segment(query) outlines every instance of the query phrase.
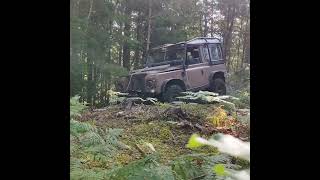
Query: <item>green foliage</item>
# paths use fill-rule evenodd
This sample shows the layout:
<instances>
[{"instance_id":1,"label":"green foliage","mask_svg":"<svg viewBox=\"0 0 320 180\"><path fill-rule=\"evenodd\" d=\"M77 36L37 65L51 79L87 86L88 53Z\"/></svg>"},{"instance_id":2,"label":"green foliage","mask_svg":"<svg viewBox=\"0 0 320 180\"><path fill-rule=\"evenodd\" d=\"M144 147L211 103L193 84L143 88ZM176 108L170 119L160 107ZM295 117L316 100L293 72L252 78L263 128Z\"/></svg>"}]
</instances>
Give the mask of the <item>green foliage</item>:
<instances>
[{"instance_id":1,"label":"green foliage","mask_svg":"<svg viewBox=\"0 0 320 180\"><path fill-rule=\"evenodd\" d=\"M105 179L112 179L117 180L128 179L132 180L147 179L163 180L172 179L183 180L200 178L201 177L207 179L211 179L216 177L216 173L212 170L212 166L216 164L224 164L222 165L232 168L237 167L230 165L230 157L225 155L221 155L211 156L203 154L194 154L186 155L178 157L171 162L168 166L159 164L159 156L155 153L150 155L149 155L140 160L134 161L123 167L114 168L106 173Z\"/></svg>"},{"instance_id":2,"label":"green foliage","mask_svg":"<svg viewBox=\"0 0 320 180\"><path fill-rule=\"evenodd\" d=\"M118 104L122 103L127 97L128 94L124 93L120 93L115 91L114 91L111 90L107 91L109 98L109 102L111 105Z\"/></svg>"},{"instance_id":3,"label":"green foliage","mask_svg":"<svg viewBox=\"0 0 320 180\"><path fill-rule=\"evenodd\" d=\"M127 179L132 180L148 179L159 180L174 180L174 176L170 168L171 167L161 165L157 162L159 158L156 154L152 154L140 160L135 161L121 168L118 168L114 169L107 173L106 178L106 179L119 180Z\"/></svg>"},{"instance_id":4,"label":"green foliage","mask_svg":"<svg viewBox=\"0 0 320 180\"><path fill-rule=\"evenodd\" d=\"M240 108L246 108L250 107L250 93L247 91L240 91L238 94L240 100L238 101L240 102L239 105Z\"/></svg>"},{"instance_id":5,"label":"green foliage","mask_svg":"<svg viewBox=\"0 0 320 180\"><path fill-rule=\"evenodd\" d=\"M218 155L198 154L192 154L188 155L180 156L173 161L171 165L172 169L175 173L176 177L176 179L195 179L201 177L203 178L201 179L215 179L217 178L217 174L212 169L212 167L218 164L231 168L237 168L237 166L231 164L231 157L230 157L226 155Z\"/></svg>"},{"instance_id":6,"label":"green foliage","mask_svg":"<svg viewBox=\"0 0 320 180\"><path fill-rule=\"evenodd\" d=\"M183 129L177 130L174 126L163 121L156 120L146 123L137 124L133 123L125 132L126 137L122 137L120 142L120 137L123 131L122 129L116 129L112 128L102 129L100 123L92 123L94 119L90 121L82 122L72 119L70 122L70 137L71 145L70 149L71 155L70 173L71 179L120 179L157 179L161 180L172 179L178 180L193 179L216 179L220 178L212 168L218 164L218 167L222 165L227 169L237 169L240 167L231 163L231 157L223 154L217 154L211 153L212 149L208 150L209 154L193 154L181 155L191 151L182 150L189 136ZM147 156L136 155L137 150L133 148L124 150L125 146L121 143L124 142L132 147L136 144L151 143L157 152L146 153ZM213 105L200 105L183 104L182 108L188 111L206 116L208 111ZM114 161L118 161L117 157L128 158L121 160L125 163L114 163ZM163 110L172 106L168 104L164 104ZM71 106L80 103L77 101L72 101ZM243 162L237 161L240 165L246 165ZM128 140L128 135L134 136ZM155 107L151 105L149 108Z\"/></svg>"},{"instance_id":7,"label":"green foliage","mask_svg":"<svg viewBox=\"0 0 320 180\"><path fill-rule=\"evenodd\" d=\"M76 158L71 158L70 163L70 179L73 180L100 180L104 179L105 173L106 173L105 170L101 169L91 169L85 168L85 167L81 161L82 160L80 160Z\"/></svg>"},{"instance_id":8,"label":"green foliage","mask_svg":"<svg viewBox=\"0 0 320 180\"><path fill-rule=\"evenodd\" d=\"M227 80L227 84L228 92L232 95L237 97L240 99L235 99L230 102L233 102L236 106L238 108L249 108L250 106L250 68L244 68L246 69L241 70L238 72L232 73L228 76Z\"/></svg>"},{"instance_id":9,"label":"green foliage","mask_svg":"<svg viewBox=\"0 0 320 180\"><path fill-rule=\"evenodd\" d=\"M200 147L205 145L204 144L199 142L199 141L196 139L200 137L199 135L195 134L193 134L190 138L186 147L189 148L196 148Z\"/></svg>"},{"instance_id":10,"label":"green foliage","mask_svg":"<svg viewBox=\"0 0 320 180\"><path fill-rule=\"evenodd\" d=\"M118 65L114 64L107 63L106 65L105 63L102 69L103 72L110 72L110 75L115 77L119 77L123 76L128 75L129 71L128 73L128 70Z\"/></svg>"},{"instance_id":11,"label":"green foliage","mask_svg":"<svg viewBox=\"0 0 320 180\"><path fill-rule=\"evenodd\" d=\"M80 116L81 111L83 111L86 107L86 106L79 102L79 98L80 98L79 96L75 96L71 98L70 101L70 117L79 116Z\"/></svg>"},{"instance_id":12,"label":"green foliage","mask_svg":"<svg viewBox=\"0 0 320 180\"><path fill-rule=\"evenodd\" d=\"M104 132L93 125L87 122L81 122L71 119L70 122L70 140L71 144L70 150L71 154L70 173L71 179L104 179L104 170L101 169L87 168L93 164L98 163L106 164L124 145L118 140L122 132L122 129L106 129ZM82 104L77 101L79 97L75 97L70 99L70 111L75 115L80 115L80 112L85 108Z\"/></svg>"},{"instance_id":13,"label":"green foliage","mask_svg":"<svg viewBox=\"0 0 320 180\"><path fill-rule=\"evenodd\" d=\"M76 127L72 126L71 127L72 131L71 135L75 134L75 135L78 139L81 146L86 152L90 152L92 154L101 154L105 156L111 157L114 154L118 147L122 147L118 139L122 130L118 129L109 129L104 132L103 131L97 132L97 128L93 127L87 123L74 123ZM77 130L82 130L80 131L75 131Z\"/></svg>"},{"instance_id":14,"label":"green foliage","mask_svg":"<svg viewBox=\"0 0 320 180\"><path fill-rule=\"evenodd\" d=\"M204 139L195 134L190 137L189 144L192 142L191 144L195 144L198 146L203 145L207 145L216 147L221 151L232 155L241 157L244 160L250 161L249 152L250 154L250 144L241 141L229 135L217 134L214 135L211 139L207 140ZM233 165L233 164L228 163L225 165L218 163L214 162L213 163L214 159L211 164L210 163L211 168L216 175L220 176L224 176L226 175L235 177L239 175L240 176L236 171L232 170L234 168L239 168L239 165L238 167ZM246 172L241 176L249 176L250 179L250 175ZM225 170L225 167L229 168L230 170Z\"/></svg>"},{"instance_id":15,"label":"green foliage","mask_svg":"<svg viewBox=\"0 0 320 180\"><path fill-rule=\"evenodd\" d=\"M70 129L71 135L76 136L77 136L84 133L89 132L95 132L98 130L90 124L89 123L79 122L74 120L70 120Z\"/></svg>"},{"instance_id":16,"label":"green foliage","mask_svg":"<svg viewBox=\"0 0 320 180\"><path fill-rule=\"evenodd\" d=\"M228 111L234 111L235 109L236 108L234 103L228 101L230 101L230 100L234 101L234 99L238 99L237 98L230 96L218 96L218 94L212 92L206 91L201 91L197 92L186 92L180 93L184 96L177 97L178 100L189 103L209 104L216 104L218 103L224 105Z\"/></svg>"},{"instance_id":17,"label":"green foliage","mask_svg":"<svg viewBox=\"0 0 320 180\"><path fill-rule=\"evenodd\" d=\"M250 168L250 162L247 161L243 159L239 158L234 158L235 160L235 164L240 165L238 166L242 168L240 169L246 169Z\"/></svg>"},{"instance_id":18,"label":"green foliage","mask_svg":"<svg viewBox=\"0 0 320 180\"><path fill-rule=\"evenodd\" d=\"M79 141L71 141L71 156L72 162L70 166L71 170L71 179L104 179L104 171L101 169L96 169L96 171L92 169L86 168L86 166L81 163L81 159L87 159L87 164L93 163L97 161L101 163L106 164L121 148L122 143L118 141L118 139L122 130L118 129L109 129L104 132L102 131L98 132L96 127L91 126L87 123L81 123L74 121L71 125L71 136L76 135L74 136Z\"/></svg>"},{"instance_id":19,"label":"green foliage","mask_svg":"<svg viewBox=\"0 0 320 180\"><path fill-rule=\"evenodd\" d=\"M244 90L240 91L240 90L235 93L235 96L239 97L239 99L233 100L232 99L232 103L234 103L237 108L242 109L250 108L250 93L248 91Z\"/></svg>"},{"instance_id":20,"label":"green foliage","mask_svg":"<svg viewBox=\"0 0 320 180\"><path fill-rule=\"evenodd\" d=\"M223 176L226 175L225 169L224 165L220 164L218 164L214 166L213 169L215 173L219 176Z\"/></svg>"},{"instance_id":21,"label":"green foliage","mask_svg":"<svg viewBox=\"0 0 320 180\"><path fill-rule=\"evenodd\" d=\"M240 108L246 108L250 107L250 67L242 69L238 72L236 72L232 73L228 76L227 81L228 92L230 92L230 94L235 96L239 98L239 100L234 100L233 102Z\"/></svg>"},{"instance_id":22,"label":"green foliage","mask_svg":"<svg viewBox=\"0 0 320 180\"><path fill-rule=\"evenodd\" d=\"M175 173L176 177L176 179L191 179L205 175L205 172L201 169L201 165L199 164L203 163L203 156L189 155L185 156L180 157L173 161L172 166L171 164L172 169Z\"/></svg>"},{"instance_id":23,"label":"green foliage","mask_svg":"<svg viewBox=\"0 0 320 180\"><path fill-rule=\"evenodd\" d=\"M206 91L192 92L188 91L190 92L183 92L180 94L186 95L190 95L195 97L202 96L211 96L215 97L219 95L218 94L213 92Z\"/></svg>"},{"instance_id":24,"label":"green foliage","mask_svg":"<svg viewBox=\"0 0 320 180\"><path fill-rule=\"evenodd\" d=\"M103 144L105 143L103 138L98 134L96 132L90 131L89 131L79 138L80 139L80 143L86 147L94 146L97 147L97 145Z\"/></svg>"},{"instance_id":25,"label":"green foliage","mask_svg":"<svg viewBox=\"0 0 320 180\"><path fill-rule=\"evenodd\" d=\"M220 127L227 119L228 118L227 115L226 111L222 108L221 107L217 107L214 111L213 115L209 117L211 121L212 124L216 127Z\"/></svg>"},{"instance_id":26,"label":"green foliage","mask_svg":"<svg viewBox=\"0 0 320 180\"><path fill-rule=\"evenodd\" d=\"M195 105L190 103L185 103L181 105L181 108L187 112L189 112L196 115L198 117L197 121L204 121L208 115L208 111L211 111L212 109L212 105L206 104L199 104Z\"/></svg>"}]
</instances>

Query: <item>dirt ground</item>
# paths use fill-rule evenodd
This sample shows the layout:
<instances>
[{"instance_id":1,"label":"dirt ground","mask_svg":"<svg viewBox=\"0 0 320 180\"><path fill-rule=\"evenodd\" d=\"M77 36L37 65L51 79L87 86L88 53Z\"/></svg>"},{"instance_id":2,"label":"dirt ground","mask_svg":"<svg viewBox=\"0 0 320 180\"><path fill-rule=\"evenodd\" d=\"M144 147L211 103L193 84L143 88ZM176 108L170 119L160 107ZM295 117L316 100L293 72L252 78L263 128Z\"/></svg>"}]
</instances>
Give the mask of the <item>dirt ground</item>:
<instances>
[{"instance_id":1,"label":"dirt ground","mask_svg":"<svg viewBox=\"0 0 320 180\"><path fill-rule=\"evenodd\" d=\"M168 163L174 158L180 155L187 154L193 152L185 147L190 137L193 133L197 133L204 137L209 137L214 134L219 132L231 134L241 138L248 138L249 134L249 128L242 124L237 117L247 116L246 112L241 111L237 112L227 112L230 123L227 128L221 128L214 127L208 117L217 109L218 105L187 104L175 105L158 103L155 105L145 105L143 104L133 105L129 110L120 105L109 106L104 109L98 109L86 112L77 120L89 122L102 129L113 128L124 129L120 140L129 147L120 151L117 155L112 165L124 165L136 159L141 159L142 153L149 153L150 148L144 147L145 143L150 143L161 156L162 163ZM217 153L216 149L208 147L197 149L198 152L209 153Z\"/></svg>"}]
</instances>

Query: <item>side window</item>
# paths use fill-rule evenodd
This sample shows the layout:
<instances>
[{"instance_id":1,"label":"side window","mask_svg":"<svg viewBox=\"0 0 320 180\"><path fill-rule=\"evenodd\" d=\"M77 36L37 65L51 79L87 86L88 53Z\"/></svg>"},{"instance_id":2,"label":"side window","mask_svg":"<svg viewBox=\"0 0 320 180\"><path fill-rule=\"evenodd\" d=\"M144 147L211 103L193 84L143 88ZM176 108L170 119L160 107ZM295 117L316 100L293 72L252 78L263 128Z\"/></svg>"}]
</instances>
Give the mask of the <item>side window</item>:
<instances>
[{"instance_id":1,"label":"side window","mask_svg":"<svg viewBox=\"0 0 320 180\"><path fill-rule=\"evenodd\" d=\"M197 47L191 47L187 49L187 64L189 65L201 63L200 56L199 48Z\"/></svg>"},{"instance_id":2,"label":"side window","mask_svg":"<svg viewBox=\"0 0 320 180\"><path fill-rule=\"evenodd\" d=\"M204 62L209 62L209 52L208 47L204 47L202 48L203 52L203 58Z\"/></svg>"},{"instance_id":3,"label":"side window","mask_svg":"<svg viewBox=\"0 0 320 180\"><path fill-rule=\"evenodd\" d=\"M222 56L220 46L216 44L213 44L209 46L210 48L210 53L212 62L213 61L218 61L222 59Z\"/></svg>"}]
</instances>

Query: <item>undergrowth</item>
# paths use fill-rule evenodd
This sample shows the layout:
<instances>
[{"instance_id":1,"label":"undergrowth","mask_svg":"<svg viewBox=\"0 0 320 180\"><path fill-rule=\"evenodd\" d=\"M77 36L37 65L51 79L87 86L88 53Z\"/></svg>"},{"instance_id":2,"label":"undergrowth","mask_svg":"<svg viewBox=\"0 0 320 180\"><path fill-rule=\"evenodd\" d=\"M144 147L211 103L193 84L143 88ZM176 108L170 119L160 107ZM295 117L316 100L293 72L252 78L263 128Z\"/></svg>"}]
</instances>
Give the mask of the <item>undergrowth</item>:
<instances>
[{"instance_id":1,"label":"undergrowth","mask_svg":"<svg viewBox=\"0 0 320 180\"><path fill-rule=\"evenodd\" d=\"M101 125L95 125L95 121L89 119L84 122L77 121L77 117L86 109L85 105L78 102L78 97L70 98L70 155L70 177L75 180L82 179L110 179L121 180L128 179L133 180L148 179L162 180L216 179L218 178L212 168L215 164L223 164L225 167L237 169L248 165L243 162L223 154L219 154L214 147L202 147L192 151L185 147L192 132L185 129L178 129L173 125L167 122L168 119L157 118L147 122L132 123L130 127L124 129L108 128L101 129ZM182 109L195 115L199 122L208 122L208 113L217 108L215 106L203 105L181 104ZM169 104L156 104L160 109L164 110L173 106ZM214 119L212 116L211 123L223 123L222 119ZM148 142L154 147L155 151L145 146ZM136 148L136 144L145 153L143 154Z\"/></svg>"}]
</instances>

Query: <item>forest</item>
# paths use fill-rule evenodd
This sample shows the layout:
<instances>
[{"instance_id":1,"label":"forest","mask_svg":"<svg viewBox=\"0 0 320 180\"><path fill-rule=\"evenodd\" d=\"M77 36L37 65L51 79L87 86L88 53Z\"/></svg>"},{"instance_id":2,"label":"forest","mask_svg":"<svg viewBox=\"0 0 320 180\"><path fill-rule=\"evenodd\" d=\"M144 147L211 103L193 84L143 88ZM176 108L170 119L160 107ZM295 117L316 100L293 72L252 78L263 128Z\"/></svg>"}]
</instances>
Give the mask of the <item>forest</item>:
<instances>
[{"instance_id":1,"label":"forest","mask_svg":"<svg viewBox=\"0 0 320 180\"><path fill-rule=\"evenodd\" d=\"M81 101L96 107L103 107L109 103L109 96L107 91L114 88L114 82L117 77L125 75L132 69L138 69L143 67L147 55L150 48L169 43L175 43L188 40L197 37L216 37L222 39L223 43L223 49L227 68L230 75L236 74L235 79L239 79L238 84L242 84L240 80L248 78L242 75L244 70L250 62L250 8L248 0L70 0L70 96L79 95Z\"/></svg>"},{"instance_id":2,"label":"forest","mask_svg":"<svg viewBox=\"0 0 320 180\"><path fill-rule=\"evenodd\" d=\"M250 0L70 0L70 179L75 180L138 180L142 179L159 180L210 180L214 179L239 180L250 180ZM226 70L225 76L226 94L222 95L209 91L192 91L181 92L176 102L164 102L156 98L129 97L127 93L117 92L116 83L120 77L128 76L133 70L144 68L151 49L164 44L172 44L189 40L197 37L212 37L220 39L222 43L222 53Z\"/></svg>"}]
</instances>

